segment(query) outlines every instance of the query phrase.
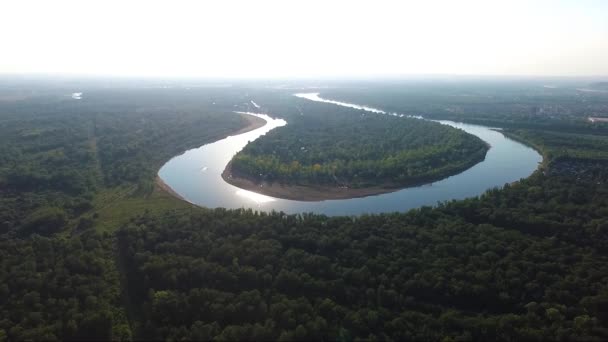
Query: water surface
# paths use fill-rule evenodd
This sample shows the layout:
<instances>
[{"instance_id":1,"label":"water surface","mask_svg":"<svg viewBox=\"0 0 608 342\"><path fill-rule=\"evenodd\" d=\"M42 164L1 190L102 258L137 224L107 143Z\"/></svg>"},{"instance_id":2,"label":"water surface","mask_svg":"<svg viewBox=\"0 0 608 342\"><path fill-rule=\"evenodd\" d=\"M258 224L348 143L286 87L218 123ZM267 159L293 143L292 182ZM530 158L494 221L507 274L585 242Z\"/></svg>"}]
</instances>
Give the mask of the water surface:
<instances>
[{"instance_id":1,"label":"water surface","mask_svg":"<svg viewBox=\"0 0 608 342\"><path fill-rule=\"evenodd\" d=\"M232 157L247 144L271 130L286 124L284 120L272 118L266 115L252 114L267 120L267 125L252 131L223 139L186 152L170 160L159 170L159 175L166 184L191 203L205 207L248 208L265 211L275 210L290 213L313 212L331 215L353 215L368 213L403 211L426 205L434 205L441 201L471 197L479 195L491 188L501 186L529 176L543 159L535 150L504 136L490 127L447 121L438 122L458 128L477 136L491 145L485 160L461 173L430 184L400 190L395 192L359 198L319 201L315 202L287 200L263 195L236 187L227 183L221 178L221 174ZM319 101L366 110L380 115L385 114L403 116L402 114L388 113L378 109L319 98L318 93L304 93L296 96L314 101Z\"/></svg>"}]
</instances>

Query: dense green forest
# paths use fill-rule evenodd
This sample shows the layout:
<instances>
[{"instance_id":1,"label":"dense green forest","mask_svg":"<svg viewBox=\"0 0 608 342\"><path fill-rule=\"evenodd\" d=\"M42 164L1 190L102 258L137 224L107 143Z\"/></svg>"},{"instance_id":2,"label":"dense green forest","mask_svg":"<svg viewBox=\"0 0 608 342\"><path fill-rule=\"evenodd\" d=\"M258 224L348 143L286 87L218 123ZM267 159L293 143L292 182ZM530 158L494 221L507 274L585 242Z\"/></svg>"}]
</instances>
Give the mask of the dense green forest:
<instances>
[{"instance_id":1,"label":"dense green forest","mask_svg":"<svg viewBox=\"0 0 608 342\"><path fill-rule=\"evenodd\" d=\"M58 339L71 340L96 339L101 340L127 340L133 338L125 309L122 305L119 274L115 265L113 241L111 237L91 231L69 237L44 237L34 233L28 238L0 239L0 257L2 267L0 271L0 339L19 340L54 340Z\"/></svg>"},{"instance_id":2,"label":"dense green forest","mask_svg":"<svg viewBox=\"0 0 608 342\"><path fill-rule=\"evenodd\" d=\"M465 132L445 125L415 119L373 114L363 111L346 108L338 108L334 105L316 103L305 107L302 115L294 116L287 126L270 132L247 146L232 159L232 174L258 181L278 182L286 184L344 186L357 188L371 186L404 186L433 181L463 170L484 159L488 147L480 139Z\"/></svg>"},{"instance_id":3,"label":"dense green forest","mask_svg":"<svg viewBox=\"0 0 608 342\"><path fill-rule=\"evenodd\" d=\"M219 138L245 125L231 110L254 110L248 103L252 99L273 115L283 114L296 127L295 118L313 112L312 106L291 97L291 92L276 89L227 87L125 89L83 88L83 100L73 100L52 87L26 98L0 102L0 341L109 339L202 340L305 340L316 339L339 340L608 340L608 172L605 148L608 143L608 131L602 126L586 126L583 115L566 131L562 119L549 120L540 130L515 114L505 133L538 148L546 157L543 168L527 179L488 192L478 197L397 213L344 217L197 208L173 198L153 185L156 171L166 159L184 150ZM511 98L511 108L517 107L516 98Z\"/></svg>"},{"instance_id":4,"label":"dense green forest","mask_svg":"<svg viewBox=\"0 0 608 342\"><path fill-rule=\"evenodd\" d=\"M363 216L358 218L305 215L257 214L250 211L233 212L218 210L186 215L178 212L137 218L118 232L120 247L130 268L130 291L144 294L137 303L143 307L140 336L152 339L296 339L430 339L523 340L607 338L608 334L605 306L608 299L606 276L605 234L600 227L606 227L607 188L582 195L574 201L562 197L564 192L571 196L585 184L570 185L568 181L538 176L502 191L493 191L477 199L446 204L436 209L424 208L401 214ZM509 203L518 203L517 207L509 208Z\"/></svg>"},{"instance_id":5,"label":"dense green forest","mask_svg":"<svg viewBox=\"0 0 608 342\"><path fill-rule=\"evenodd\" d=\"M182 151L222 137L245 125L244 119L231 112L232 102L228 105L224 103L231 94L210 91L184 94L182 90L139 90L121 91L99 90L87 94L86 100L64 99L60 97L45 97L13 102L0 102L0 204L3 209L0 213L0 232L24 230L27 235L34 226L40 234L52 233L63 228L69 219L78 217L92 209L95 195L101 189L134 183L143 194L152 190L155 176L162 163ZM41 225L47 218L50 223ZM40 230L43 225L47 231Z\"/></svg>"}]
</instances>

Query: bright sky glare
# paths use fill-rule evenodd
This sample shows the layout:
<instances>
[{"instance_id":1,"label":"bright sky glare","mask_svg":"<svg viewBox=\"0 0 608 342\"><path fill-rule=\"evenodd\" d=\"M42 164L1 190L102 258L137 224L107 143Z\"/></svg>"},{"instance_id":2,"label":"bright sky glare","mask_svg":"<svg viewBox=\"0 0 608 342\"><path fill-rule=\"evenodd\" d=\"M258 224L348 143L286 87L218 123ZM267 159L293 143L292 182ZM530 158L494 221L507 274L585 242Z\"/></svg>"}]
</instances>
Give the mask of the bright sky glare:
<instances>
[{"instance_id":1,"label":"bright sky glare","mask_svg":"<svg viewBox=\"0 0 608 342\"><path fill-rule=\"evenodd\" d=\"M608 75L608 0L496 0L354 1L220 0L212 1L52 0L5 0L0 3L0 73L68 73L98 75L224 77L267 77L380 76L418 74L512 75Z\"/></svg>"}]
</instances>

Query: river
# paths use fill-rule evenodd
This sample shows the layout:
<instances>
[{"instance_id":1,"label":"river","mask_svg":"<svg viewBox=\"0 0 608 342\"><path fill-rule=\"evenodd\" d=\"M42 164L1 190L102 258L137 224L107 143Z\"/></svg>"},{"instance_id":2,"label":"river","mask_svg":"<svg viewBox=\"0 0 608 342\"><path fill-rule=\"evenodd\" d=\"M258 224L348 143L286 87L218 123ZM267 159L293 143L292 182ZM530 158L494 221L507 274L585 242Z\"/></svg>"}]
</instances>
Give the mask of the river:
<instances>
[{"instance_id":1,"label":"river","mask_svg":"<svg viewBox=\"0 0 608 342\"><path fill-rule=\"evenodd\" d=\"M221 174L232 157L250 142L272 130L287 123L281 119L275 119L263 114L246 113L266 119L267 124L255 130L223 139L188 151L171 159L159 171L160 178L177 193L189 202L203 207L248 208L263 211L275 210L290 213L315 212L330 215L356 215L366 213L373 213L403 211L426 205L435 205L441 201L477 196L494 187L499 187L529 176L536 170L542 158L535 150L508 138L489 127L442 120L437 122L455 127L477 136L491 145L485 160L459 174L425 185L403 189L395 192L359 198L321 201L316 202L287 200L267 196L235 187L222 180ZM380 115L385 114L399 116L404 116L396 113L387 113L379 109L320 98L317 93L304 93L294 95L313 101L318 101L370 111Z\"/></svg>"}]
</instances>

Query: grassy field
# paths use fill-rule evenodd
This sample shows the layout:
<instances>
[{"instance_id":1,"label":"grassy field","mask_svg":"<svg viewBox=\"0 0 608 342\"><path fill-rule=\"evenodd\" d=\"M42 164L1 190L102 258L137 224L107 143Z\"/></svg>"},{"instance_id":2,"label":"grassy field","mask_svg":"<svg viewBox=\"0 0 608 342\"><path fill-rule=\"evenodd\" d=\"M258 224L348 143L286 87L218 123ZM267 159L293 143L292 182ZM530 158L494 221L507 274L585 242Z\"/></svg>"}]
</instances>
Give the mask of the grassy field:
<instances>
[{"instance_id":1,"label":"grassy field","mask_svg":"<svg viewBox=\"0 0 608 342\"><path fill-rule=\"evenodd\" d=\"M95 229L101 232L113 232L129 221L129 219L142 213L148 212L152 213L157 212L164 212L168 210L196 210L197 207L173 196L156 185L154 189L150 194L143 196L135 194L135 187L127 187L104 190L97 195L94 201L94 209L87 215L98 215L94 220L94 225Z\"/></svg>"}]
</instances>

